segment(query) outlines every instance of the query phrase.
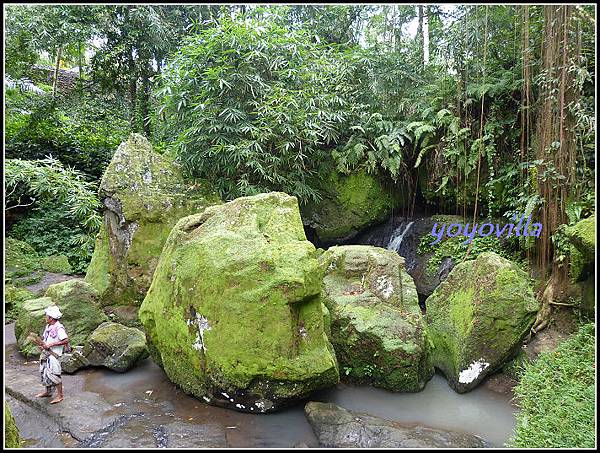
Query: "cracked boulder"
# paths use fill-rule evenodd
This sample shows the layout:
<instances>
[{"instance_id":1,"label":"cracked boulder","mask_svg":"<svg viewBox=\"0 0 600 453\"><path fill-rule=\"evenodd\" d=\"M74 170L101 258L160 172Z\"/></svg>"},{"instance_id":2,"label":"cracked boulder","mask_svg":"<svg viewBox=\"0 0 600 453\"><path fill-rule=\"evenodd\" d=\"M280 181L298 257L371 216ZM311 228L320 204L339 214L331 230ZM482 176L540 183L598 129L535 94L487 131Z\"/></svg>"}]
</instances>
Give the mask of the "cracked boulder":
<instances>
[{"instance_id":1,"label":"cracked boulder","mask_svg":"<svg viewBox=\"0 0 600 453\"><path fill-rule=\"evenodd\" d=\"M64 354L62 365L63 371L70 373L89 366L102 366L118 372L125 372L134 366L138 361L148 357L145 334L138 329L111 322L104 322L93 331L83 346L78 346L70 354Z\"/></svg>"},{"instance_id":2,"label":"cracked boulder","mask_svg":"<svg viewBox=\"0 0 600 453\"><path fill-rule=\"evenodd\" d=\"M425 323L418 302L418 297L413 279L406 272L403 258L393 251L366 245L333 246L320 256L320 264L325 272L322 299L329 312L330 322L330 337L340 365L341 374L356 383L367 384L398 392L415 392L422 389L433 374Z\"/></svg>"},{"instance_id":3,"label":"cracked boulder","mask_svg":"<svg viewBox=\"0 0 600 453\"><path fill-rule=\"evenodd\" d=\"M204 212L181 219L171 231L159 260L151 286L138 314L145 328L151 356L165 371L169 379L188 393L208 403L246 412L265 412L272 411L305 397L315 390L334 385L340 380L333 350L325 332L320 294L323 275L318 263L316 249L305 237L296 198L283 193L272 192L238 199L222 205L209 207Z\"/></svg>"},{"instance_id":4,"label":"cracked boulder","mask_svg":"<svg viewBox=\"0 0 600 453\"><path fill-rule=\"evenodd\" d=\"M522 342L533 323L538 309L538 304L529 283L528 275L514 263L492 252L481 253L476 259L458 264L444 281L426 301L428 329L433 344L432 357L434 366L443 372L452 388L459 393L470 391L488 375L499 369L504 363L518 352Z\"/></svg>"},{"instance_id":5,"label":"cracked boulder","mask_svg":"<svg viewBox=\"0 0 600 453\"><path fill-rule=\"evenodd\" d=\"M90 284L78 279L74 279L55 284L49 286L44 297L25 301L20 308L15 325L15 334L20 351L27 359L39 356L40 348L27 341L27 336L32 332L42 336L46 323L45 309L52 305L58 305L63 315L59 321L65 326L71 346L83 345L91 333L103 322L108 320L101 308L98 301L98 294Z\"/></svg>"},{"instance_id":6,"label":"cracked boulder","mask_svg":"<svg viewBox=\"0 0 600 453\"><path fill-rule=\"evenodd\" d=\"M202 211L205 207L220 202L217 196L201 186L186 184L178 167L165 157L155 152L148 141L140 134L131 134L128 140L119 146L102 178L99 191L104 207L103 223L97 237L94 253L85 278L98 291L103 305L117 308L125 306L135 306L139 307L150 285L155 268L164 243L173 225L182 217ZM135 322L136 311L106 309L108 313L117 314L116 319L125 322ZM128 313L130 319L119 319L119 313Z\"/></svg>"}]
</instances>

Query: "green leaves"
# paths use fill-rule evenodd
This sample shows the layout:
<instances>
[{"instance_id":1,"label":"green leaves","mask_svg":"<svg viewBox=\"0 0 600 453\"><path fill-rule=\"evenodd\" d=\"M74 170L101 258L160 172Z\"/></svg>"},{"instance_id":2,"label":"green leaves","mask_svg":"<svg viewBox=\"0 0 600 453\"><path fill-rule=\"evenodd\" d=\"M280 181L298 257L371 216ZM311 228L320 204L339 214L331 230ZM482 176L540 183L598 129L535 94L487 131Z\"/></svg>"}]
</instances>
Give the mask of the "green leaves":
<instances>
[{"instance_id":1,"label":"green leaves","mask_svg":"<svg viewBox=\"0 0 600 453\"><path fill-rule=\"evenodd\" d=\"M395 123L388 120L384 120L382 115L378 113L369 115L363 114L360 118L363 123L351 126L350 130L354 132L345 145L333 151L332 155L337 163L338 170L344 173L348 173L359 165L364 165L369 172L376 172L379 167L388 172L393 179L397 179L403 167L404 160L402 150L406 143L412 140L407 130L402 123Z\"/></svg>"},{"instance_id":2,"label":"green leaves","mask_svg":"<svg viewBox=\"0 0 600 453\"><path fill-rule=\"evenodd\" d=\"M160 81L161 111L165 115L164 133L176 137L173 148L189 174L211 179L226 199L262 191L283 190L298 197L302 202L319 199L317 173L322 165L330 160L327 150L340 140L354 107L348 104L347 97L351 90L344 78L344 66L337 64L337 55L335 48L313 43L308 33L301 31L291 32L273 22L255 20L242 22L224 19L188 38L164 71Z\"/></svg>"},{"instance_id":3,"label":"green leaves","mask_svg":"<svg viewBox=\"0 0 600 453\"><path fill-rule=\"evenodd\" d=\"M100 204L96 194L94 185L84 180L81 174L75 170L64 168L60 162L52 158L36 161L30 161L18 159L6 159L5 164L5 181L8 194L6 210L21 205L32 205L23 197L27 196L33 200L53 200L66 206L71 216L79 220L90 232L96 232L101 226L101 217L98 213Z\"/></svg>"}]
</instances>

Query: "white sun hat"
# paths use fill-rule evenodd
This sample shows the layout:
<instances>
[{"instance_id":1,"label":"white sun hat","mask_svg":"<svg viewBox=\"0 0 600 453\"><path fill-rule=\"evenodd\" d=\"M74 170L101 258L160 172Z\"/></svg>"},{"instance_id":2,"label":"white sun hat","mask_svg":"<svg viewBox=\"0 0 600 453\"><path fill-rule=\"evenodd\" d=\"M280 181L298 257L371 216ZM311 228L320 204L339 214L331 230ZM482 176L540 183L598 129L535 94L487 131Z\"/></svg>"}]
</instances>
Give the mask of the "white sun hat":
<instances>
[{"instance_id":1,"label":"white sun hat","mask_svg":"<svg viewBox=\"0 0 600 453\"><path fill-rule=\"evenodd\" d=\"M46 307L45 314L48 316L55 319L59 319L62 315L58 306L54 305L47 308Z\"/></svg>"}]
</instances>

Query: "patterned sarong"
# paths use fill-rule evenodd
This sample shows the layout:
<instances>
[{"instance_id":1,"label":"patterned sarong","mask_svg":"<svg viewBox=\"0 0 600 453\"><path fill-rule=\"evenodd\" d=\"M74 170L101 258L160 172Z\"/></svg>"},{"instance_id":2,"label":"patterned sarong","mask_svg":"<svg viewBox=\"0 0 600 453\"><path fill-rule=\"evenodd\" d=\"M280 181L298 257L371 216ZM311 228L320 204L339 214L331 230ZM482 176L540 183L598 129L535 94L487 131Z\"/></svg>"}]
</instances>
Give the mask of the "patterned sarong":
<instances>
[{"instance_id":1,"label":"patterned sarong","mask_svg":"<svg viewBox=\"0 0 600 453\"><path fill-rule=\"evenodd\" d=\"M62 382L61 377L62 369L59 360L48 352L44 350L40 356L40 366L41 380L42 384L48 387L52 387L61 383Z\"/></svg>"}]
</instances>

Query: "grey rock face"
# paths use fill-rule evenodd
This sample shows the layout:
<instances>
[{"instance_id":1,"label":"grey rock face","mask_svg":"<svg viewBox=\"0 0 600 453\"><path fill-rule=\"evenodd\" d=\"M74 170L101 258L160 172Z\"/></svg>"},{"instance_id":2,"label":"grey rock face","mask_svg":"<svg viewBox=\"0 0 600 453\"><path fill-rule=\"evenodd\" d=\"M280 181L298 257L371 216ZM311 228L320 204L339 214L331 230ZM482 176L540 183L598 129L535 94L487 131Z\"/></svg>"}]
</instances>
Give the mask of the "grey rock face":
<instances>
[{"instance_id":1,"label":"grey rock face","mask_svg":"<svg viewBox=\"0 0 600 453\"><path fill-rule=\"evenodd\" d=\"M410 426L366 414L353 412L331 403L310 402L305 405L305 414L315 433L321 446L332 448L439 448L447 447L458 448L481 448L487 446L484 440L477 436L471 434L430 428L423 426Z\"/></svg>"}]
</instances>

